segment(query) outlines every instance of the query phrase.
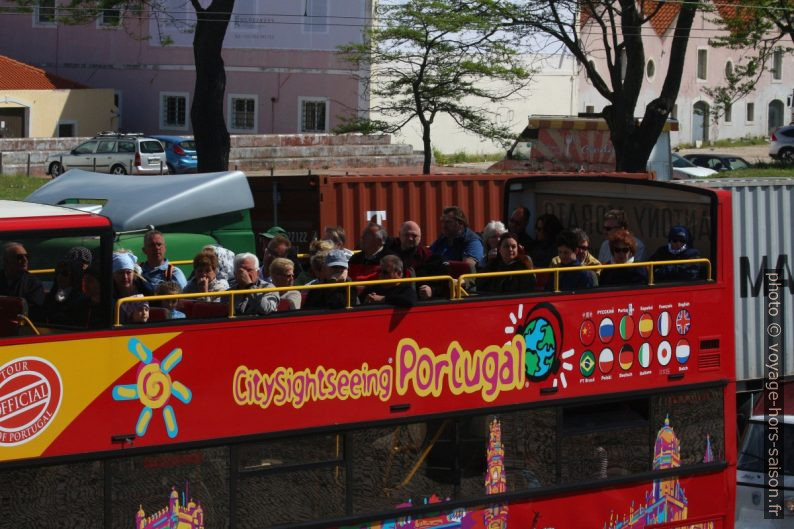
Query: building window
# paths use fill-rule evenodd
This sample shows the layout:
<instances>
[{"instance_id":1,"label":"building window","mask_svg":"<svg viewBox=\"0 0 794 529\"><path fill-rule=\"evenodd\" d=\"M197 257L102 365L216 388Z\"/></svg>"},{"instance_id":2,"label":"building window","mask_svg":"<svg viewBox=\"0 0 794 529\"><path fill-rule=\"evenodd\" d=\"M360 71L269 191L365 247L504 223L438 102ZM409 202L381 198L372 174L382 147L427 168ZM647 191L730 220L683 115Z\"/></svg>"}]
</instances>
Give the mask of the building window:
<instances>
[{"instance_id":1,"label":"building window","mask_svg":"<svg viewBox=\"0 0 794 529\"><path fill-rule=\"evenodd\" d=\"M97 26L101 28L121 28L121 9L103 8L97 20Z\"/></svg>"},{"instance_id":2,"label":"building window","mask_svg":"<svg viewBox=\"0 0 794 529\"><path fill-rule=\"evenodd\" d=\"M708 49L697 49L697 76L698 80L707 80L707 57Z\"/></svg>"},{"instance_id":3,"label":"building window","mask_svg":"<svg viewBox=\"0 0 794 529\"><path fill-rule=\"evenodd\" d=\"M732 104L730 103L726 103L725 108L724 114L725 122L727 123L731 123L732 121Z\"/></svg>"},{"instance_id":4,"label":"building window","mask_svg":"<svg viewBox=\"0 0 794 529\"><path fill-rule=\"evenodd\" d=\"M328 118L328 101L325 99L304 99L299 99L300 109L300 132L327 132Z\"/></svg>"},{"instance_id":5,"label":"building window","mask_svg":"<svg viewBox=\"0 0 794 529\"><path fill-rule=\"evenodd\" d=\"M328 0L304 0L303 33L328 33Z\"/></svg>"},{"instance_id":6,"label":"building window","mask_svg":"<svg viewBox=\"0 0 794 529\"><path fill-rule=\"evenodd\" d=\"M754 122L754 103L750 102L749 101L746 105L746 121L749 122Z\"/></svg>"},{"instance_id":7,"label":"building window","mask_svg":"<svg viewBox=\"0 0 794 529\"><path fill-rule=\"evenodd\" d=\"M38 0L34 12L35 26L56 26L56 9L55 0Z\"/></svg>"},{"instance_id":8,"label":"building window","mask_svg":"<svg viewBox=\"0 0 794 529\"><path fill-rule=\"evenodd\" d=\"M160 128L165 129L187 130L188 93L161 93Z\"/></svg>"},{"instance_id":9,"label":"building window","mask_svg":"<svg viewBox=\"0 0 794 529\"><path fill-rule=\"evenodd\" d=\"M773 53L772 63L772 72L773 80L778 81L782 79L783 57L783 51L779 49L775 49Z\"/></svg>"},{"instance_id":10,"label":"building window","mask_svg":"<svg viewBox=\"0 0 794 529\"><path fill-rule=\"evenodd\" d=\"M648 79L648 80L652 80L655 76L655 63L653 59L649 59L646 64L646 75Z\"/></svg>"},{"instance_id":11,"label":"building window","mask_svg":"<svg viewBox=\"0 0 794 529\"><path fill-rule=\"evenodd\" d=\"M58 122L58 137L76 137L76 124L73 122Z\"/></svg>"},{"instance_id":12,"label":"building window","mask_svg":"<svg viewBox=\"0 0 794 529\"><path fill-rule=\"evenodd\" d=\"M257 97L248 95L229 95L229 127L231 131L248 132L256 132L257 102Z\"/></svg>"}]
</instances>

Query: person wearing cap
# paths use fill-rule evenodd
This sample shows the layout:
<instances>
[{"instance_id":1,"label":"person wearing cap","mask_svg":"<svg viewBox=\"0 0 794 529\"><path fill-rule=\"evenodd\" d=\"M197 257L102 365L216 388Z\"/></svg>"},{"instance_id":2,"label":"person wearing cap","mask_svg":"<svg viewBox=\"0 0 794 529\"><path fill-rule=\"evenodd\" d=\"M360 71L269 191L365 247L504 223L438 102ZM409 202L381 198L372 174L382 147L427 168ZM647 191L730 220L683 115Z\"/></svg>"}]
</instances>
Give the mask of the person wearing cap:
<instances>
[{"instance_id":1,"label":"person wearing cap","mask_svg":"<svg viewBox=\"0 0 794 529\"><path fill-rule=\"evenodd\" d=\"M334 284L348 282L348 259L343 250L336 248L328 252L325 259L319 280L316 284ZM311 309L338 309L347 307L347 289L341 288L310 289L302 308ZM354 292L351 296L351 303L356 303L357 299Z\"/></svg>"},{"instance_id":2,"label":"person wearing cap","mask_svg":"<svg viewBox=\"0 0 794 529\"><path fill-rule=\"evenodd\" d=\"M0 295L5 295L19 297L26 300L31 316L38 317L44 302L45 295L42 283L35 276L29 272L29 256L24 246L17 242L7 242L2 248L3 268L0 272Z\"/></svg>"},{"instance_id":3,"label":"person wearing cap","mask_svg":"<svg viewBox=\"0 0 794 529\"><path fill-rule=\"evenodd\" d=\"M700 252L693 247L693 237L689 229L681 225L675 225L668 231L668 243L655 251L650 257L649 261L665 261L691 259L700 258ZM654 280L659 281L694 280L700 276L700 264L689 263L691 264L674 264L654 266Z\"/></svg>"},{"instance_id":4,"label":"person wearing cap","mask_svg":"<svg viewBox=\"0 0 794 529\"><path fill-rule=\"evenodd\" d=\"M235 278L230 284L230 290L248 290L266 288L274 288L273 284L266 282L259 277L259 262L257 256L251 253L240 253L235 256L234 266L235 270ZM276 311L280 299L278 292L253 293L234 296L235 315L264 315Z\"/></svg>"},{"instance_id":5,"label":"person wearing cap","mask_svg":"<svg viewBox=\"0 0 794 529\"><path fill-rule=\"evenodd\" d=\"M484 249L482 241L478 235L468 227L467 217L461 208L455 206L445 207L441 218L442 232L439 238L431 245L430 250L435 254L440 255L445 261L463 261L468 263L473 271L484 259Z\"/></svg>"},{"instance_id":6,"label":"person wearing cap","mask_svg":"<svg viewBox=\"0 0 794 529\"><path fill-rule=\"evenodd\" d=\"M135 272L137 261L137 257L131 252L124 250L113 252L112 260L113 282L113 298L114 300L139 294L146 295L151 295L153 292L153 288L149 282Z\"/></svg>"},{"instance_id":7,"label":"person wearing cap","mask_svg":"<svg viewBox=\"0 0 794 529\"><path fill-rule=\"evenodd\" d=\"M65 256L65 260L77 262L81 265L82 270L86 270L92 263L92 256L91 252L88 248L81 246L75 246L68 250Z\"/></svg>"},{"instance_id":8,"label":"person wearing cap","mask_svg":"<svg viewBox=\"0 0 794 529\"><path fill-rule=\"evenodd\" d=\"M163 234L159 231L155 230L151 230L145 234L144 239L143 251L147 258L141 267L143 277L149 281L154 289L161 281L171 280L176 281L183 290L187 283L187 279L181 269L170 264L166 257L166 246Z\"/></svg>"}]
</instances>

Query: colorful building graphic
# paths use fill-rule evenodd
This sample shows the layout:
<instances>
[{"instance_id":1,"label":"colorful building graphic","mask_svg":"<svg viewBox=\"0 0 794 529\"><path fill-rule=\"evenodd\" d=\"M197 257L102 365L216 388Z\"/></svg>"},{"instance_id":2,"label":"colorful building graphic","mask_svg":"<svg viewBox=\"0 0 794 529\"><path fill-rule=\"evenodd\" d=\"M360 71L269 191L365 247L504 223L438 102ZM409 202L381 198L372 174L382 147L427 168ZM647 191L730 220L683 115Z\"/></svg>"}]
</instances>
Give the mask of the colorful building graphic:
<instances>
[{"instance_id":1,"label":"colorful building graphic","mask_svg":"<svg viewBox=\"0 0 794 529\"><path fill-rule=\"evenodd\" d=\"M603 529L642 529L649 525L686 520L688 508L688 501L684 490L680 484L678 478L654 479L651 491L646 491L644 503L637 507L632 503L628 513L622 516L612 513L608 522L604 522ZM680 443L673 429L670 425L668 416L665 420L664 426L659 430L654 446L653 470L661 470L680 467ZM713 529L713 522L704 522L687 526L686 529ZM707 439L707 447L704 462L708 458L714 459L709 437Z\"/></svg>"},{"instance_id":2,"label":"colorful building graphic","mask_svg":"<svg viewBox=\"0 0 794 529\"><path fill-rule=\"evenodd\" d=\"M507 492L504 457L504 448L501 437L501 424L495 419L490 423L489 436L489 441L487 449L487 470L485 482L485 489L487 495ZM490 529L507 529L508 504L493 505L485 510L484 515L485 528Z\"/></svg>"},{"instance_id":3,"label":"colorful building graphic","mask_svg":"<svg viewBox=\"0 0 794 529\"><path fill-rule=\"evenodd\" d=\"M205 529L203 508L200 503L195 503L192 499L184 505L188 490L186 485L182 500L183 505L180 505L179 494L173 486L169 499L168 506L152 514L147 517L141 505L135 517L135 529Z\"/></svg>"}]
</instances>

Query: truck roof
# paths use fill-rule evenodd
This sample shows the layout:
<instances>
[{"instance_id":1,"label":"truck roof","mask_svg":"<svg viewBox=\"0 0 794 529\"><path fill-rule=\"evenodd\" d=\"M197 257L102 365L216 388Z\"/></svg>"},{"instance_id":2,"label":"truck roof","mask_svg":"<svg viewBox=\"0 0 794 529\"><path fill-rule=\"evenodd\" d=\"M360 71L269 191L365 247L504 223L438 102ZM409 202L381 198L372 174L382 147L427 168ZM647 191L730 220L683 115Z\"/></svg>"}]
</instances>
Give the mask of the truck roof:
<instances>
[{"instance_id":1,"label":"truck roof","mask_svg":"<svg viewBox=\"0 0 794 529\"><path fill-rule=\"evenodd\" d=\"M120 231L143 229L150 225L159 226L231 212L250 209L254 202L245 174L239 171L192 174L166 175L121 175L103 174L73 169L44 185L26 198L27 202L57 205L80 200L93 200L101 202L101 207L91 209L110 219L115 230Z\"/></svg>"},{"instance_id":2,"label":"truck roof","mask_svg":"<svg viewBox=\"0 0 794 529\"><path fill-rule=\"evenodd\" d=\"M64 228L97 227L109 226L110 222L107 218L87 212L66 207L8 200L0 200L0 230L5 231L26 231L43 229Z\"/></svg>"}]
</instances>

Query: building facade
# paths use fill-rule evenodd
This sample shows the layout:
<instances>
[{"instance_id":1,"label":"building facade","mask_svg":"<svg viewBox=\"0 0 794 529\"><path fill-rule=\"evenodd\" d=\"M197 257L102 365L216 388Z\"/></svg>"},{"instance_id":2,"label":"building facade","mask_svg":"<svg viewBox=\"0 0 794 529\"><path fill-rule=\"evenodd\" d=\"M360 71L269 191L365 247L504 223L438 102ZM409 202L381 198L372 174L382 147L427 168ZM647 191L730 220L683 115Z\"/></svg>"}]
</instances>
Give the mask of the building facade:
<instances>
[{"instance_id":1,"label":"building facade","mask_svg":"<svg viewBox=\"0 0 794 529\"><path fill-rule=\"evenodd\" d=\"M725 84L726 74L734 69L748 52L710 46L709 41L724 32L714 20L718 15L731 16L724 4L718 3L716 13L698 11L694 20L685 57L684 70L677 100L671 117L679 120L679 132L670 134L673 145L682 143L693 144L721 139L767 136L769 132L791 120L791 98L794 87L794 65L782 49L774 53L770 71L763 72L751 94L735 102L715 119L714 112L715 103L704 90ZM660 94L667 71L670 49L680 4L673 3L664 7L656 16L644 25L642 30L646 59L644 84L637 104L637 117L641 117L647 104ZM580 99L578 111L583 112L600 112L607 103L586 77L584 69L580 67L579 76ZM601 75L608 79L605 56L594 47L590 57ZM591 19L583 17L583 31L598 31Z\"/></svg>"},{"instance_id":2,"label":"building facade","mask_svg":"<svg viewBox=\"0 0 794 529\"><path fill-rule=\"evenodd\" d=\"M305 133L328 132L339 123L339 117L368 106L367 95L357 78L363 73L341 58L336 47L351 42L361 42L363 31L372 21L372 0L302 0L288 3L263 0L237 0L224 43L223 57L227 80L224 106L227 129L233 134ZM155 134L191 134L190 112L195 80L195 71L192 42L195 12L188 1L166 0L162 11L134 12L107 10L89 24L72 25L61 22L72 12L58 0L39 0L31 13L12 8L0 18L0 48L6 55L93 88L114 89L115 107L111 129ZM80 131L84 135L97 131Z\"/></svg>"}]
</instances>

